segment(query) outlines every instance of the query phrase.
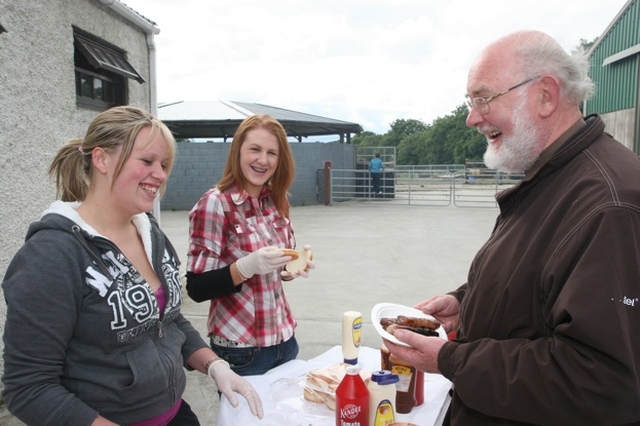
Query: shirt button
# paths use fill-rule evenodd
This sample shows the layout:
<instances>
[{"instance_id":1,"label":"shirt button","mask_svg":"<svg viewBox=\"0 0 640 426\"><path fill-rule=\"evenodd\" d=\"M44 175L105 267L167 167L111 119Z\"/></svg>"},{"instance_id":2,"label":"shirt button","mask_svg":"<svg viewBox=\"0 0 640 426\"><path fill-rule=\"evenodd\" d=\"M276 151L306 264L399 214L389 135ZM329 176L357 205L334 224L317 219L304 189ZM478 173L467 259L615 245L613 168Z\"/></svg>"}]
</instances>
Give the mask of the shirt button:
<instances>
[{"instance_id":1,"label":"shirt button","mask_svg":"<svg viewBox=\"0 0 640 426\"><path fill-rule=\"evenodd\" d=\"M275 292L275 298L276 300L280 298L279 292Z\"/></svg>"}]
</instances>

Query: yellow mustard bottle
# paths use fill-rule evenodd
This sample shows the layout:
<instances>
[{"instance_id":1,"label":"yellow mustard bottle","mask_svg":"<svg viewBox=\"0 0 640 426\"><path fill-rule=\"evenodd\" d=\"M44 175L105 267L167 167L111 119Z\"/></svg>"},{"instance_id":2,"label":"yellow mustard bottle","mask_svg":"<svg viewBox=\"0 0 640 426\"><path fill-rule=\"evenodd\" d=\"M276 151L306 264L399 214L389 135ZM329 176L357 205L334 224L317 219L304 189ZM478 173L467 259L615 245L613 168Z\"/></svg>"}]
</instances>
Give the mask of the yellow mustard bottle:
<instances>
[{"instance_id":1,"label":"yellow mustard bottle","mask_svg":"<svg viewBox=\"0 0 640 426\"><path fill-rule=\"evenodd\" d=\"M369 390L369 426L387 426L395 421L396 384L399 380L398 376L386 370L373 371L370 380L367 386Z\"/></svg>"}]
</instances>

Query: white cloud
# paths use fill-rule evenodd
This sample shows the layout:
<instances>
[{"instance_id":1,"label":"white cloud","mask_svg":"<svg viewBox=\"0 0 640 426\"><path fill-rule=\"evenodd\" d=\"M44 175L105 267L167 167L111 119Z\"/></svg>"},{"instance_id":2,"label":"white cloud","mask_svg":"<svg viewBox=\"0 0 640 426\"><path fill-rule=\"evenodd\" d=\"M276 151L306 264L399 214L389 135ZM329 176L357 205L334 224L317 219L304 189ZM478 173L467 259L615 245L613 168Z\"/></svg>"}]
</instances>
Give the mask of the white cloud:
<instances>
[{"instance_id":1,"label":"white cloud","mask_svg":"<svg viewBox=\"0 0 640 426\"><path fill-rule=\"evenodd\" d=\"M182 0L179 4L173 0L124 0L127 5L158 24L161 31L155 38L157 48L158 92L160 102L183 100L230 100L256 102L359 123L367 130L385 134L393 120L413 118L428 122L448 114L463 102L467 70L475 56L486 44L503 35L519 29L538 29L553 35L569 52L583 39L591 40L600 35L624 5L627 0L492 0L481 2L474 0L245 0Z\"/></svg>"}]
</instances>

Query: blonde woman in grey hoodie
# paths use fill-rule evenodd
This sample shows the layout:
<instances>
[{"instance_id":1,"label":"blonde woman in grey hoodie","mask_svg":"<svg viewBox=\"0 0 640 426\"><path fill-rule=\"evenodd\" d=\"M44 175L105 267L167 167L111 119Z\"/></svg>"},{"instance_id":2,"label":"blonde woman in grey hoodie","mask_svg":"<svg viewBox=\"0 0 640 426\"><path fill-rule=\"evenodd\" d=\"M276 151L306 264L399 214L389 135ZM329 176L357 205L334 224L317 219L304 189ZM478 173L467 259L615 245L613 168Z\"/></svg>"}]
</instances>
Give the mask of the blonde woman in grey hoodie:
<instances>
[{"instance_id":1,"label":"blonde woman in grey hoodie","mask_svg":"<svg viewBox=\"0 0 640 426\"><path fill-rule=\"evenodd\" d=\"M126 106L111 109L99 114L91 123L84 139L72 139L57 152L49 171L56 181L59 199L28 230L25 243L12 260L2 283L7 305L7 316L4 334L5 349L4 354L3 396L9 410L27 425L199 425L198 419L182 397L186 384L185 367L210 375L232 404L239 404L235 392L245 396L254 415L262 417L261 400L250 384L230 370L228 364L217 356L180 312L182 297L177 254L150 211L165 187L175 156L175 140L164 124L144 110Z\"/></svg>"}]
</instances>

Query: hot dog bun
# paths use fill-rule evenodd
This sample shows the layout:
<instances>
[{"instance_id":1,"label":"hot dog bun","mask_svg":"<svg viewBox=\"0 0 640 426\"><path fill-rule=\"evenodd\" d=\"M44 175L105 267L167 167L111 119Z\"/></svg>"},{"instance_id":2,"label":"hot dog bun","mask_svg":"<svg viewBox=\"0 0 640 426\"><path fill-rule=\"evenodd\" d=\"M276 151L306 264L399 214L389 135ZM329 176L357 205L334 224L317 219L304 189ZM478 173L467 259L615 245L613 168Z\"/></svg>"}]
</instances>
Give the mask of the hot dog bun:
<instances>
[{"instance_id":1,"label":"hot dog bun","mask_svg":"<svg viewBox=\"0 0 640 426\"><path fill-rule=\"evenodd\" d=\"M324 368L311 371L307 373L304 388L303 396L305 400L319 403L323 403L330 409L335 411L335 393L339 385L346 373L347 364L342 363L328 366ZM359 373L366 385L370 381L371 375L370 371L361 370Z\"/></svg>"},{"instance_id":2,"label":"hot dog bun","mask_svg":"<svg viewBox=\"0 0 640 426\"><path fill-rule=\"evenodd\" d=\"M293 260L285 265L285 271L292 273L299 271L297 270L302 270L306 271L308 269L307 260L313 260L313 255L311 250L303 249L295 252L298 256Z\"/></svg>"},{"instance_id":3,"label":"hot dog bun","mask_svg":"<svg viewBox=\"0 0 640 426\"><path fill-rule=\"evenodd\" d=\"M287 249L281 249L281 251L283 251L286 256L291 256L293 261L297 260L300 256L299 252L297 250L291 249Z\"/></svg>"}]
</instances>

